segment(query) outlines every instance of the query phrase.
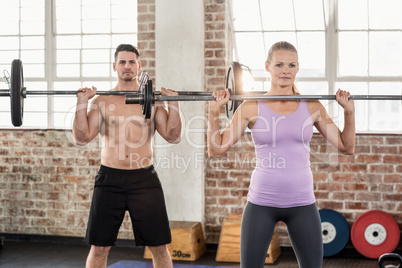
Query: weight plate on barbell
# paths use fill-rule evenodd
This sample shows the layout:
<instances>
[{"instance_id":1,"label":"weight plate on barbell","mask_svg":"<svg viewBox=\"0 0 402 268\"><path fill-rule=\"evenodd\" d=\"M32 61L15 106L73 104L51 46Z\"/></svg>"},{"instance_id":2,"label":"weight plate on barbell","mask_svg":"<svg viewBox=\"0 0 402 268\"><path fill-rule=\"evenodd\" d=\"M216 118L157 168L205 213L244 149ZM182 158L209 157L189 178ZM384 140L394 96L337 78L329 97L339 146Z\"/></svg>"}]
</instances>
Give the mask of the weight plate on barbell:
<instances>
[{"instance_id":1,"label":"weight plate on barbell","mask_svg":"<svg viewBox=\"0 0 402 268\"><path fill-rule=\"evenodd\" d=\"M394 251L398 245L400 237L400 232L398 224L394 218L388 213L378 210L372 210L361 215L357 218L352 226L351 233L351 239L354 246L359 253L368 258L376 259L380 257L382 254Z\"/></svg>"},{"instance_id":2,"label":"weight plate on barbell","mask_svg":"<svg viewBox=\"0 0 402 268\"><path fill-rule=\"evenodd\" d=\"M346 220L343 215L338 212L334 210L326 209L320 209L319 212L321 220L322 230L323 245L324 251L324 256L332 256L338 253L344 249L346 245L349 240L350 231L349 226Z\"/></svg>"},{"instance_id":3,"label":"weight plate on barbell","mask_svg":"<svg viewBox=\"0 0 402 268\"><path fill-rule=\"evenodd\" d=\"M226 87L229 91L230 95L242 95L244 94L243 89L243 83L242 70L241 66L239 62L232 62L228 69L226 79ZM233 116L233 115L237 109L241 104L244 101L234 100L230 100L226 105L226 113L229 120L231 120Z\"/></svg>"},{"instance_id":4,"label":"weight plate on barbell","mask_svg":"<svg viewBox=\"0 0 402 268\"><path fill-rule=\"evenodd\" d=\"M12 60L11 69L11 81L10 94L11 114L12 124L17 127L21 126L23 121L23 109L24 105L23 94L22 95L24 85L23 72L22 61L18 59Z\"/></svg>"},{"instance_id":5,"label":"weight plate on barbell","mask_svg":"<svg viewBox=\"0 0 402 268\"><path fill-rule=\"evenodd\" d=\"M144 97L143 114L145 119L150 119L151 117L152 111L152 107L154 104L154 99L152 87L152 80L148 80L148 81L144 88L144 92L143 93Z\"/></svg>"}]
</instances>

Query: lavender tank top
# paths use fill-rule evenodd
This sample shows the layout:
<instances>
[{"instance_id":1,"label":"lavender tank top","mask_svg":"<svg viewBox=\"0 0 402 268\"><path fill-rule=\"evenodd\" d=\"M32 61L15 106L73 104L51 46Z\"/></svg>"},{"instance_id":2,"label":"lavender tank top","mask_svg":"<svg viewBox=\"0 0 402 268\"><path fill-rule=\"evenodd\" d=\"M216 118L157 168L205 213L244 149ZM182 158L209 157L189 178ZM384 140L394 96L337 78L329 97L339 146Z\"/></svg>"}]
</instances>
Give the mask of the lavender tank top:
<instances>
[{"instance_id":1,"label":"lavender tank top","mask_svg":"<svg viewBox=\"0 0 402 268\"><path fill-rule=\"evenodd\" d=\"M310 142L313 132L313 121L305 101L300 101L297 110L290 114L285 115L279 114L273 111L262 101L258 101L258 117L254 125L251 130L255 145L256 159L256 166L252 175L248 194L247 198L249 202L258 205L282 208L310 205L315 202L313 187L313 178L310 166Z\"/></svg>"}]
</instances>

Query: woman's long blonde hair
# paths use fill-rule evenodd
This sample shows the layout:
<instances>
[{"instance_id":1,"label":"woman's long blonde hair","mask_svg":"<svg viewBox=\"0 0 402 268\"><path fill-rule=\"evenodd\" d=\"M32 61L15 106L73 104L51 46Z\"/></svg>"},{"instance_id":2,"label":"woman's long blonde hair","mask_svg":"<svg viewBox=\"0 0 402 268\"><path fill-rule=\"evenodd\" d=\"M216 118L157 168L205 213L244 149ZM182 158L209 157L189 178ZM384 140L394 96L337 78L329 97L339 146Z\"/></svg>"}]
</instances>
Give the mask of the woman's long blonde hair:
<instances>
[{"instance_id":1,"label":"woman's long blonde hair","mask_svg":"<svg viewBox=\"0 0 402 268\"><path fill-rule=\"evenodd\" d=\"M298 53L295 47L291 44L285 41L279 41L281 42L274 43L269 50L267 60L268 64L271 64L274 52L282 50L294 52L296 53L297 58L298 60ZM300 95L300 94L295 85L294 83L292 86L292 89L293 95Z\"/></svg>"}]
</instances>

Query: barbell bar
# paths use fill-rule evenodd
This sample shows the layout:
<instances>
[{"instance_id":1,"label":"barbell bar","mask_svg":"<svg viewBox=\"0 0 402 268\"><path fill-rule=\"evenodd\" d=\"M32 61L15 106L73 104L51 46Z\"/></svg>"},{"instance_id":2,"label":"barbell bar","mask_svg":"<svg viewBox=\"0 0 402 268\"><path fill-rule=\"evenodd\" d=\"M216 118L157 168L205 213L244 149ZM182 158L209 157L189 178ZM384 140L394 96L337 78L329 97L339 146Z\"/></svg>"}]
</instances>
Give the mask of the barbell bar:
<instances>
[{"instance_id":1,"label":"barbell bar","mask_svg":"<svg viewBox=\"0 0 402 268\"><path fill-rule=\"evenodd\" d=\"M146 119L150 118L153 106L156 101L210 101L215 99L210 92L184 91L178 91L179 96L160 96L160 91L152 92L152 81L144 70L140 76L140 80L138 91L97 91L96 95L124 95L126 104L137 104L142 105L142 110L143 114ZM226 87L229 91L231 95L230 100L226 106L227 117L230 119L240 104L245 100L336 100L336 95L308 95L276 96L260 95L266 92L261 91L245 92L243 88L242 71L241 63L236 62L232 62L228 69L226 77ZM24 87L23 70L21 59L14 59L11 65L11 80L5 75L4 79L9 85L9 89L5 90L0 90L0 97L5 96L10 97L11 105L11 118L14 126L22 126L24 99L28 95L77 95L80 91L29 91ZM398 95L352 95L351 98L355 100L402 100L402 96Z\"/></svg>"},{"instance_id":2,"label":"barbell bar","mask_svg":"<svg viewBox=\"0 0 402 268\"><path fill-rule=\"evenodd\" d=\"M227 72L226 81L226 87L229 91L230 95L230 100L228 104L226 104L226 110L227 116L230 120L236 110L243 101L248 100L336 100L336 95L260 95L248 94L246 95L243 89L242 72L241 65L237 62L232 62ZM145 119L149 119L151 114L152 108L157 101L208 101L215 100L215 99L210 92L207 96L162 96L156 97L152 90L152 86L148 86L146 85L141 92L142 93L136 95L130 94L125 95L125 104L138 104L143 106L142 110ZM350 98L354 100L402 100L402 95L351 95ZM235 94L239 92L244 94Z\"/></svg>"},{"instance_id":3,"label":"barbell bar","mask_svg":"<svg viewBox=\"0 0 402 268\"><path fill-rule=\"evenodd\" d=\"M22 125L23 117L24 99L29 95L76 95L80 92L79 90L73 91L59 91L37 90L27 90L24 86L24 82L22 61L18 59L12 60L11 69L11 77L8 76L4 70L4 75L3 79L9 87L9 89L0 89L0 97L10 97L11 107L11 116L12 124L17 127ZM125 95L129 93L133 95L140 94L144 87L144 86L148 84L149 76L146 71L143 71L139 79L139 86L138 91L97 91L95 95ZM211 94L206 92L180 91L179 95L189 95L206 96ZM153 95L161 95L161 91L155 91Z\"/></svg>"}]
</instances>

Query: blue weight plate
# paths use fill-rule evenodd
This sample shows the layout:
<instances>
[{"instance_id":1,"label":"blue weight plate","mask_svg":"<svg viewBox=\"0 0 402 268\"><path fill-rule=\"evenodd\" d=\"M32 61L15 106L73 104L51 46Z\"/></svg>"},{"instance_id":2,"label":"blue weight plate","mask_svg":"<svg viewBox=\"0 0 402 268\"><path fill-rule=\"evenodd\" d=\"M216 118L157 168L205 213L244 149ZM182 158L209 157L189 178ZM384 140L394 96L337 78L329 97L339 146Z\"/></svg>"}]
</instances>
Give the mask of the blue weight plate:
<instances>
[{"instance_id":1,"label":"blue weight plate","mask_svg":"<svg viewBox=\"0 0 402 268\"><path fill-rule=\"evenodd\" d=\"M323 240L324 256L331 256L335 255L344 249L349 240L350 233L350 229L348 224L344 217L339 213L333 210L327 209L320 209L319 212L321 219L322 230Z\"/></svg>"}]
</instances>

